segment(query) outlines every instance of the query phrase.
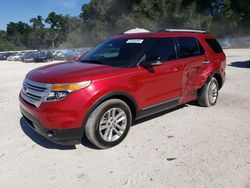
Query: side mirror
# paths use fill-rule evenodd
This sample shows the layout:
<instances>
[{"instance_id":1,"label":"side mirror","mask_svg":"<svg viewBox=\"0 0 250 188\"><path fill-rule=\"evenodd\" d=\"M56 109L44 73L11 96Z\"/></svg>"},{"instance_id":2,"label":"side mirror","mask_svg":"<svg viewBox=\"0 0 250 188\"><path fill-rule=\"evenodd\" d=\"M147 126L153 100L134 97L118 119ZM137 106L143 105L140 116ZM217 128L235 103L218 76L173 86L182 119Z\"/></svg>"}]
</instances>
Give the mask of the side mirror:
<instances>
[{"instance_id":1,"label":"side mirror","mask_svg":"<svg viewBox=\"0 0 250 188\"><path fill-rule=\"evenodd\" d=\"M155 58L147 59L146 58L144 55L139 64L139 65L143 67L159 66L163 63L160 61L160 57Z\"/></svg>"}]
</instances>

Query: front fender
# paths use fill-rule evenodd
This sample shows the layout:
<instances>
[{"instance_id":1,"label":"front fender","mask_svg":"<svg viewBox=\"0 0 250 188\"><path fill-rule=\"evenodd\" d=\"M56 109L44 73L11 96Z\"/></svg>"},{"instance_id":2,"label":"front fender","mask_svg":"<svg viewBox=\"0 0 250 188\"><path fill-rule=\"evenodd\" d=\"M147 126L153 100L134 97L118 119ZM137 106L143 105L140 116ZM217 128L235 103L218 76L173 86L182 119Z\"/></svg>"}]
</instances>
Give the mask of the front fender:
<instances>
[{"instance_id":1,"label":"front fender","mask_svg":"<svg viewBox=\"0 0 250 188\"><path fill-rule=\"evenodd\" d=\"M137 102L136 102L135 98L126 91L124 90L116 90L112 91L105 89L107 90L101 90L97 92L92 96L89 96L89 98L85 105L89 107L87 111L83 120L82 126L84 127L89 117L96 107L100 105L103 102L109 99L114 98L118 98L125 101L125 102L130 104L128 104L132 109L133 107L132 112L135 118L137 116L138 108Z\"/></svg>"}]
</instances>

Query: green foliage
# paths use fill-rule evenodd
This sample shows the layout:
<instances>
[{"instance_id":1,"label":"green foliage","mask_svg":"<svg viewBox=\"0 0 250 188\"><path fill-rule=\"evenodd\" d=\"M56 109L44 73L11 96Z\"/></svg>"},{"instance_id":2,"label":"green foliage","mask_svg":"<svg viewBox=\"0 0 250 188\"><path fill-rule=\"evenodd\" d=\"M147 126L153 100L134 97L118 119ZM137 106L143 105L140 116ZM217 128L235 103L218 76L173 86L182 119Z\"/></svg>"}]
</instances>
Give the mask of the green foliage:
<instances>
[{"instance_id":1,"label":"green foliage","mask_svg":"<svg viewBox=\"0 0 250 188\"><path fill-rule=\"evenodd\" d=\"M151 30L157 30L163 28L178 28L201 29L210 29L212 20L211 16L199 13L197 10L198 9L196 1L172 0L126 0L128 1L120 0L92 0L89 4L85 4L82 8L82 12L80 16L84 24L88 26L88 29L92 31L92 36L94 44L95 43L99 42L108 36L118 33L121 33L129 29L136 27L140 27L145 28Z\"/></svg>"},{"instance_id":2,"label":"green foliage","mask_svg":"<svg viewBox=\"0 0 250 188\"><path fill-rule=\"evenodd\" d=\"M30 33L28 43L28 47L31 48L36 48L40 49L41 48L45 48L47 47L46 43L44 39L46 33L45 24L43 22L44 18L43 20L42 16L38 16L35 18L30 19L31 27L32 32Z\"/></svg>"},{"instance_id":3,"label":"green foliage","mask_svg":"<svg viewBox=\"0 0 250 188\"><path fill-rule=\"evenodd\" d=\"M159 0L91 0L88 4L84 4L79 17L72 17L51 12L46 19L39 15L35 18L31 18L30 25L21 21L16 23L10 22L7 26L6 32L0 31L0 50L4 50L25 48L36 49L40 48L77 47L92 46L112 35L120 33L132 28L138 27L145 28L152 31L156 31L163 28L176 28L201 29L209 31L219 37L224 37L230 35L245 34L250 32L249 26L250 24L250 7L249 0Z\"/></svg>"},{"instance_id":4,"label":"green foliage","mask_svg":"<svg viewBox=\"0 0 250 188\"><path fill-rule=\"evenodd\" d=\"M0 51L9 50L14 50L15 48L13 44L8 41L7 37L7 33L5 31L1 31L0 29Z\"/></svg>"},{"instance_id":5,"label":"green foliage","mask_svg":"<svg viewBox=\"0 0 250 188\"><path fill-rule=\"evenodd\" d=\"M42 16L38 15L40 16L35 17L37 18L32 18L30 19L30 23L32 23L32 28L35 29L44 29L45 26L43 22L44 18L43 20Z\"/></svg>"},{"instance_id":6,"label":"green foliage","mask_svg":"<svg viewBox=\"0 0 250 188\"><path fill-rule=\"evenodd\" d=\"M28 43L29 34L31 33L31 27L26 23L20 21L16 23L10 22L7 26L7 38L9 42L13 44L16 48L24 48Z\"/></svg>"},{"instance_id":7,"label":"green foliage","mask_svg":"<svg viewBox=\"0 0 250 188\"><path fill-rule=\"evenodd\" d=\"M0 38L1 42L2 50L19 49L35 49L50 48L54 48L58 47L61 43L66 41L69 29L76 29L77 25L76 22L71 22L75 19L72 19L68 16L59 15L52 11L45 20L40 15L34 18L31 18L30 21L31 25L20 21L16 23L10 22L7 26L6 37L4 38L1 34ZM49 27L45 27L45 24L49 25Z\"/></svg>"}]
</instances>

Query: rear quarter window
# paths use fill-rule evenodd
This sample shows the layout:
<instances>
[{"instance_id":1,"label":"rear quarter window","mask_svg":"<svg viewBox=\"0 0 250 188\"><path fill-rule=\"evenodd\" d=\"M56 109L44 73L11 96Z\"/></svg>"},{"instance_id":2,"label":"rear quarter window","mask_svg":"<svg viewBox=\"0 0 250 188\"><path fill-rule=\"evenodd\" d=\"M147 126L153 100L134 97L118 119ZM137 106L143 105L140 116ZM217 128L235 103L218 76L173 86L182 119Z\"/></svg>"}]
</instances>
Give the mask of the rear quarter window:
<instances>
[{"instance_id":1,"label":"rear quarter window","mask_svg":"<svg viewBox=\"0 0 250 188\"><path fill-rule=\"evenodd\" d=\"M178 57L181 58L185 58L190 57L203 55L205 52L203 48L197 39L193 37L180 37L176 38L178 46Z\"/></svg>"},{"instance_id":2,"label":"rear quarter window","mask_svg":"<svg viewBox=\"0 0 250 188\"><path fill-rule=\"evenodd\" d=\"M223 51L222 47L220 45L216 39L205 39L207 43L212 49L215 53L222 53Z\"/></svg>"}]
</instances>

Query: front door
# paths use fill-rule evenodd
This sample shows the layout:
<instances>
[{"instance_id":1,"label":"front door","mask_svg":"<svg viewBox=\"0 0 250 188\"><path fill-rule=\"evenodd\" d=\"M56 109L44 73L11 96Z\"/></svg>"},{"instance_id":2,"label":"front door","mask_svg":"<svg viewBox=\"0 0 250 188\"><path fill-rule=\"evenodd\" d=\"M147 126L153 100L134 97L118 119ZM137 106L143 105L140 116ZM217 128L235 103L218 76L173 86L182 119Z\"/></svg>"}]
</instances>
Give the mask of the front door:
<instances>
[{"instance_id":1,"label":"front door","mask_svg":"<svg viewBox=\"0 0 250 188\"><path fill-rule=\"evenodd\" d=\"M139 85L137 94L142 104L143 109L145 109L169 102L169 104L173 105L177 104L180 97L181 91L182 76L184 68L182 62L176 59L176 51L173 38L158 38L145 53L145 60L155 59L159 58L161 65L148 67L148 68L143 67L139 67L137 74L134 78L135 78L138 85Z\"/></svg>"}]
</instances>

